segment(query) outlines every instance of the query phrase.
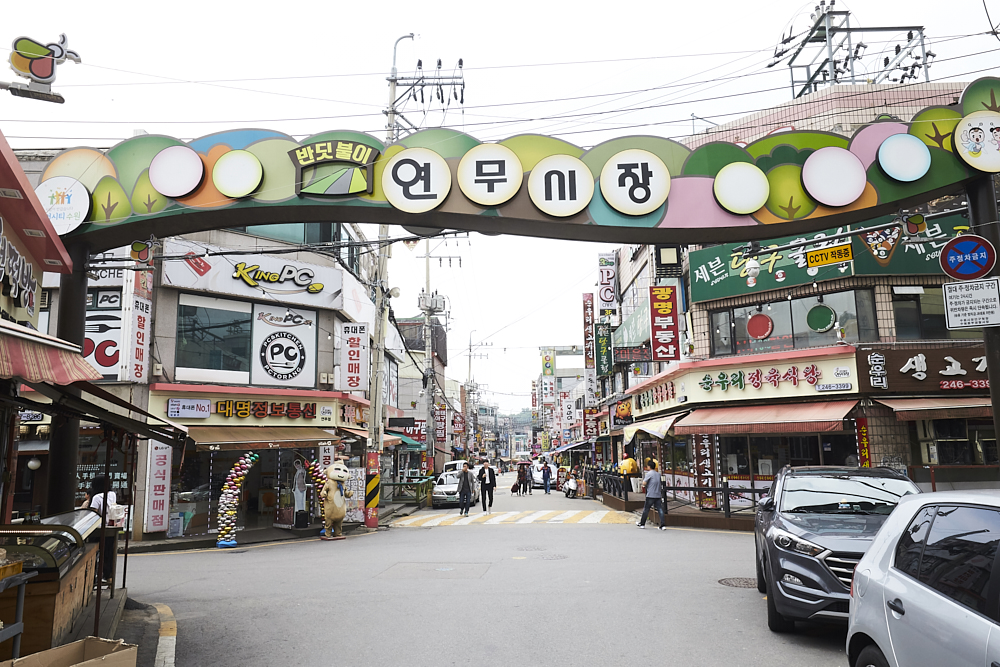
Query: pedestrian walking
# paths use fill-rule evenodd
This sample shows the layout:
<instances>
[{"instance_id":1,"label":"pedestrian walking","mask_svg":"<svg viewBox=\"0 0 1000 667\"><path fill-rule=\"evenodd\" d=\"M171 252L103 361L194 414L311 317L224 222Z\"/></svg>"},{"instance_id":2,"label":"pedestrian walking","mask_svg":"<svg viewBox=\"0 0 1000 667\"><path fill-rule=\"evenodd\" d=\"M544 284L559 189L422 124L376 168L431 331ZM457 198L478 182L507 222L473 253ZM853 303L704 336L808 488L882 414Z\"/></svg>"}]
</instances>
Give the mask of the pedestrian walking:
<instances>
[{"instance_id":1,"label":"pedestrian walking","mask_svg":"<svg viewBox=\"0 0 1000 667\"><path fill-rule=\"evenodd\" d=\"M463 469L459 476L458 491L460 510L460 515L468 516L470 504L474 492L475 478L469 468L469 464L467 462L463 464Z\"/></svg>"},{"instance_id":2,"label":"pedestrian walking","mask_svg":"<svg viewBox=\"0 0 1000 667\"><path fill-rule=\"evenodd\" d=\"M647 461L644 466L644 475L642 483L642 487L645 492L646 496L643 512L640 520L636 525L641 529L645 529L645 524L651 508L655 508L658 516L660 530L665 530L664 513L662 503L661 477L656 468L655 462Z\"/></svg>"},{"instance_id":3,"label":"pedestrian walking","mask_svg":"<svg viewBox=\"0 0 1000 667\"><path fill-rule=\"evenodd\" d=\"M524 495L526 493L530 494L532 482L530 468L530 464L520 464L519 463L517 473L520 491L520 495Z\"/></svg>"},{"instance_id":4,"label":"pedestrian walking","mask_svg":"<svg viewBox=\"0 0 1000 667\"><path fill-rule=\"evenodd\" d=\"M481 496L484 512L491 513L493 501L494 490L497 484L495 472L490 466L487 460L480 470L478 477L481 489Z\"/></svg>"},{"instance_id":5,"label":"pedestrian walking","mask_svg":"<svg viewBox=\"0 0 1000 667\"><path fill-rule=\"evenodd\" d=\"M542 462L542 478L545 491L545 495L550 493L551 469L548 463Z\"/></svg>"}]
</instances>

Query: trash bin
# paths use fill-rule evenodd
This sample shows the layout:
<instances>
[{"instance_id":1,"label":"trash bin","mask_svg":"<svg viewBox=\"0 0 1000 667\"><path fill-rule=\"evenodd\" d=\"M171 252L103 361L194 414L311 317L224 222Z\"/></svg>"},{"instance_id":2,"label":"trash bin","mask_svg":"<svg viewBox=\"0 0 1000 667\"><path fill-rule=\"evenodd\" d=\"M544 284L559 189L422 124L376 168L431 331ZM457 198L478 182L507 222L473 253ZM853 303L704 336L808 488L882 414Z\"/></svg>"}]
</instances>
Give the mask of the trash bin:
<instances>
[{"instance_id":1,"label":"trash bin","mask_svg":"<svg viewBox=\"0 0 1000 667\"><path fill-rule=\"evenodd\" d=\"M300 510L295 513L294 527L297 529L301 529L308 528L310 522L309 519L309 513L304 510Z\"/></svg>"}]
</instances>

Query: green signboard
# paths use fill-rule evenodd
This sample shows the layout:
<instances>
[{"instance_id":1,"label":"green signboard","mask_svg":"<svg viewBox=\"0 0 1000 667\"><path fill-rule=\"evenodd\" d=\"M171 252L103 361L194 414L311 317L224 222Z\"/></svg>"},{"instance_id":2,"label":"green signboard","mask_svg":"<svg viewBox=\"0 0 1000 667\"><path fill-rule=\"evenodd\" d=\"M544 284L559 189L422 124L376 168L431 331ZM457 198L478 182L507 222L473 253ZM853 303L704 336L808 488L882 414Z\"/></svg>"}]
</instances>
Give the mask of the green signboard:
<instances>
[{"instance_id":1,"label":"green signboard","mask_svg":"<svg viewBox=\"0 0 1000 667\"><path fill-rule=\"evenodd\" d=\"M778 252L762 252L758 257L761 267L759 275L753 280L746 274L746 260L732 243L690 252L691 297L693 302L702 302L858 275L895 275L940 274L939 255L946 242L958 234L969 231L968 219L957 213L928 220L926 231L907 240L900 227L829 241L827 237L855 229L870 227L892 221L894 216L886 216L855 225L836 228L806 236L784 237L760 243L763 248L780 246L796 241L815 239L816 243ZM806 259L807 251L847 243L852 245L854 261L809 268Z\"/></svg>"},{"instance_id":2,"label":"green signboard","mask_svg":"<svg viewBox=\"0 0 1000 667\"><path fill-rule=\"evenodd\" d=\"M611 374L613 369L612 350L612 340L611 325L607 324L595 324L596 371L598 376L606 376Z\"/></svg>"}]
</instances>

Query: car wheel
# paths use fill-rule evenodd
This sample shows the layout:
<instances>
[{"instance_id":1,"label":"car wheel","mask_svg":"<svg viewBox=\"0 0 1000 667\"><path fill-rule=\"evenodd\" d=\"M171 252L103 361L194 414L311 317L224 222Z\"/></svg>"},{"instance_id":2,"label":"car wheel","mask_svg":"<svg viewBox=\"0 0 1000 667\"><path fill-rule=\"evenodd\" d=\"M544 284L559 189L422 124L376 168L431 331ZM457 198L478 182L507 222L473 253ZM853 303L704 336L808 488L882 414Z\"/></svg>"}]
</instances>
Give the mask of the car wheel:
<instances>
[{"instance_id":1,"label":"car wheel","mask_svg":"<svg viewBox=\"0 0 1000 667\"><path fill-rule=\"evenodd\" d=\"M864 648L859 655L858 660L854 663L854 667L889 667L889 664L881 651L876 645L872 644Z\"/></svg>"},{"instance_id":2,"label":"car wheel","mask_svg":"<svg viewBox=\"0 0 1000 667\"><path fill-rule=\"evenodd\" d=\"M781 633L793 632L795 629L795 624L793 620L788 619L780 614L777 610L774 601L774 596L772 592L774 588L773 584L769 580L765 580L767 584L767 615L768 627L772 632Z\"/></svg>"},{"instance_id":3,"label":"car wheel","mask_svg":"<svg viewBox=\"0 0 1000 667\"><path fill-rule=\"evenodd\" d=\"M757 589L759 593L766 594L767 592L767 587L760 556L756 549L755 550Z\"/></svg>"}]
</instances>

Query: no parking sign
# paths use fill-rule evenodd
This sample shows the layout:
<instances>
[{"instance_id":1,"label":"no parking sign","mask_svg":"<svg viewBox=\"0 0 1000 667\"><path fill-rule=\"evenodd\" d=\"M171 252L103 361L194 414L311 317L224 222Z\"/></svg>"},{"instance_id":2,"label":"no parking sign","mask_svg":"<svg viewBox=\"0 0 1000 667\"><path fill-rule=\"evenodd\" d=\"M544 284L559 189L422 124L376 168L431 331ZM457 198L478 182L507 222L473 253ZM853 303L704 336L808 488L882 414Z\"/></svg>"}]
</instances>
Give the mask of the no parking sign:
<instances>
[{"instance_id":1,"label":"no parking sign","mask_svg":"<svg viewBox=\"0 0 1000 667\"><path fill-rule=\"evenodd\" d=\"M996 262L996 251L992 244L986 239L976 235L965 234L956 237L948 242L942 250L939 258L941 267L945 274L957 280L976 280L989 274Z\"/></svg>"}]
</instances>

